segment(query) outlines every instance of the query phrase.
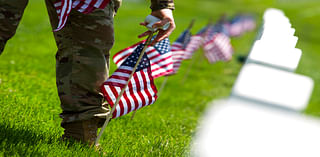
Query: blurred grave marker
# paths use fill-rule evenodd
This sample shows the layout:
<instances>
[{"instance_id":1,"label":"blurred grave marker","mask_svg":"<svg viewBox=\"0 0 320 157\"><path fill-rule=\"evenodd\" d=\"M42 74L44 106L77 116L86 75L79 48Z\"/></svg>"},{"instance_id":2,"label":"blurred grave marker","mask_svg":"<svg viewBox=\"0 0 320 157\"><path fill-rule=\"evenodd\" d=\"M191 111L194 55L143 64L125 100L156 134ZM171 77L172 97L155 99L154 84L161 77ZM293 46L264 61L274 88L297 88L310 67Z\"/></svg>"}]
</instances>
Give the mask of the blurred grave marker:
<instances>
[{"instance_id":1,"label":"blurred grave marker","mask_svg":"<svg viewBox=\"0 0 320 157\"><path fill-rule=\"evenodd\" d=\"M203 119L192 145L191 155L195 156L208 157L214 156L221 157L232 157L236 156L255 157L285 157L283 156L298 157L304 156L313 157L319 157L320 153L317 148L320 143L320 120L310 116L305 115L301 112L306 106L312 93L313 85L313 81L308 77L292 73L297 68L301 55L301 51L295 47L298 38L293 36L294 30L282 11L274 9L268 9L264 15L264 24L250 53L246 63L241 70L233 88L232 93L227 100L214 103L212 107L208 110ZM275 24L282 25L275 28Z\"/></svg>"}]
</instances>

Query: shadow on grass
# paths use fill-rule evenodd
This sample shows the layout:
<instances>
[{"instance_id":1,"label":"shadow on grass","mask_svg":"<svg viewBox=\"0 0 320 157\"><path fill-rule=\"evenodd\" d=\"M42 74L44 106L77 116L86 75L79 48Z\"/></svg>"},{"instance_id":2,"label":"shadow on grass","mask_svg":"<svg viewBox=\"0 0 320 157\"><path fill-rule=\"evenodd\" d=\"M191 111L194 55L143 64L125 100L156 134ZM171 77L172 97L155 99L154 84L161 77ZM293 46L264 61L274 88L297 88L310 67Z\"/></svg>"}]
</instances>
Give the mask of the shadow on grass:
<instances>
[{"instance_id":1,"label":"shadow on grass","mask_svg":"<svg viewBox=\"0 0 320 157\"><path fill-rule=\"evenodd\" d=\"M79 143L74 141L62 141L59 136L55 136L53 133L47 132L35 131L26 126L15 126L17 125L10 126L4 123L0 123L0 155L2 152L4 156L39 156L50 155L50 149L64 148L68 149L74 147L75 145L79 145Z\"/></svg>"}]
</instances>

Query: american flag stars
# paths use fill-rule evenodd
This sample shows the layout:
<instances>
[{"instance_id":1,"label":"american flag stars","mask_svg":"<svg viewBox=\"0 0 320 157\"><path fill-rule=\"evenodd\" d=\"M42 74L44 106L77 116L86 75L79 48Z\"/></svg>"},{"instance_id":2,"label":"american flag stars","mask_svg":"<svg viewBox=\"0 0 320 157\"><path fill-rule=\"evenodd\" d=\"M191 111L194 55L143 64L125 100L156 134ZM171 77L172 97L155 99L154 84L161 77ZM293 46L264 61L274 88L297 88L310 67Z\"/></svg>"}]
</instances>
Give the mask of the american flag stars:
<instances>
[{"instance_id":1,"label":"american flag stars","mask_svg":"<svg viewBox=\"0 0 320 157\"><path fill-rule=\"evenodd\" d=\"M146 54L150 60L151 68L152 72L152 76L155 78L163 76L173 72L173 67L172 54L170 50L170 42L168 38L167 38L152 46L148 46L146 50ZM144 48L140 44L145 42L141 41L137 43L120 51L113 56L113 61L117 64L118 68L130 54L135 53L134 51L139 50Z\"/></svg>"}]
</instances>

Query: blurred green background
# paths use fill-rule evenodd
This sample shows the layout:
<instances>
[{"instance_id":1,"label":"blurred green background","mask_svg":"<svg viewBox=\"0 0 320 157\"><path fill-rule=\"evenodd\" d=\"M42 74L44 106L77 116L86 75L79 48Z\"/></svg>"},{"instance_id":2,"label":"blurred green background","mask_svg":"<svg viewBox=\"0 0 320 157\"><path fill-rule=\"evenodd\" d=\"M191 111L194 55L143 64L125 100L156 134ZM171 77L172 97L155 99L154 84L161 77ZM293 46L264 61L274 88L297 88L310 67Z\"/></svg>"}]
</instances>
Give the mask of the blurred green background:
<instances>
[{"instance_id":1,"label":"blurred green background","mask_svg":"<svg viewBox=\"0 0 320 157\"><path fill-rule=\"evenodd\" d=\"M240 37L231 39L235 52L234 58L231 62L210 64L204 58L200 49L195 56L196 63L192 65L189 76L183 81L192 61L184 61L178 74L170 77L167 86L155 104L138 111L134 121L130 120L130 114L112 121L105 132L101 141L103 153L96 152L86 146L79 144L71 144L59 141L62 131L59 125L61 120L58 115L61 111L55 85L55 57L56 48L48 18L43 0L30 0L16 35L8 42L4 52L0 57L0 103L2 107L0 111L0 155L7 156L95 156L188 156L190 142L196 130L198 120L204 112L208 102L217 99L227 97L242 65L235 59L241 55L247 55L254 41L257 31L246 34ZM170 37L171 41L175 40L178 36L189 24L192 19L197 19L192 32L194 33L207 24L209 17L216 21L223 13L232 16L239 12L250 13L256 17L259 27L263 12L270 7L282 9L290 20L299 40L297 45L303 52L297 73L311 77L316 84L309 104L305 112L320 117L320 73L318 69L320 65L320 47L319 43L320 25L320 2L316 0L192 0L176 0L176 9L174 13L177 27ZM138 25L150 12L148 0L124 0L123 4L115 18L115 35L116 41L110 55L140 40L136 37L146 29ZM155 80L158 88L164 79L160 78ZM115 65L111 64L111 72L115 71Z\"/></svg>"}]
</instances>

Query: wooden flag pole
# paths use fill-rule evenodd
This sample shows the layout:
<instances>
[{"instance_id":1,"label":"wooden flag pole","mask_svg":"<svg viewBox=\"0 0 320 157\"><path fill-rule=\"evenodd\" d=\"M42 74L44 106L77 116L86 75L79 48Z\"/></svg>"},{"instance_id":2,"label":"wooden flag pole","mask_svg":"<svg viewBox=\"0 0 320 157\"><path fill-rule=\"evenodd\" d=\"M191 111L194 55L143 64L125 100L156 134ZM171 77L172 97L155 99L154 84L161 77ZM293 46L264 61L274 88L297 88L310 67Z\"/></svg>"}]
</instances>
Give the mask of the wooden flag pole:
<instances>
[{"instance_id":1,"label":"wooden flag pole","mask_svg":"<svg viewBox=\"0 0 320 157\"><path fill-rule=\"evenodd\" d=\"M195 18L194 20L193 18L189 25L187 29L189 30L192 29L193 26L195 22Z\"/></svg>"},{"instance_id":2,"label":"wooden flag pole","mask_svg":"<svg viewBox=\"0 0 320 157\"><path fill-rule=\"evenodd\" d=\"M116 101L109 114L106 118L106 120L103 125L95 142L95 145L98 146L99 141L105 129L109 122L112 117L113 113L115 110L119 102L131 79L139 64L148 46L151 42L152 37L154 33L155 32L151 32L148 37L145 43L145 45L141 52L137 62L134 67L130 75L128 80L125 85L120 92L118 97L117 97Z\"/></svg>"},{"instance_id":3,"label":"wooden flag pole","mask_svg":"<svg viewBox=\"0 0 320 157\"><path fill-rule=\"evenodd\" d=\"M166 77L162 83L160 89L158 93L158 96L161 94L168 80L168 76L166 76ZM192 29L193 25L194 27L195 19L192 19L187 29L188 30Z\"/></svg>"},{"instance_id":4,"label":"wooden flag pole","mask_svg":"<svg viewBox=\"0 0 320 157\"><path fill-rule=\"evenodd\" d=\"M161 86L157 95L159 96L157 97L159 97L163 90L168 80L168 76L166 76L164 80L161 85ZM195 22L195 18L194 20L193 18L189 25L187 29L190 30L193 26ZM131 118L132 121L134 117L137 111L138 110L135 110L132 115Z\"/></svg>"},{"instance_id":5,"label":"wooden flag pole","mask_svg":"<svg viewBox=\"0 0 320 157\"><path fill-rule=\"evenodd\" d=\"M168 76L165 76L165 77L162 83L158 93L158 97L159 97L163 90L168 80Z\"/></svg>"},{"instance_id":6,"label":"wooden flag pole","mask_svg":"<svg viewBox=\"0 0 320 157\"><path fill-rule=\"evenodd\" d=\"M166 76L166 77L162 83L158 93L158 95L159 97L162 92L168 80L168 76ZM194 27L195 19L192 19L187 29L188 30L192 29L193 25Z\"/></svg>"},{"instance_id":7,"label":"wooden flag pole","mask_svg":"<svg viewBox=\"0 0 320 157\"><path fill-rule=\"evenodd\" d=\"M197 60L195 56L192 58L192 62L190 63L186 73L183 78L181 82L183 84L187 78L189 74L191 69L195 62Z\"/></svg>"}]
</instances>

